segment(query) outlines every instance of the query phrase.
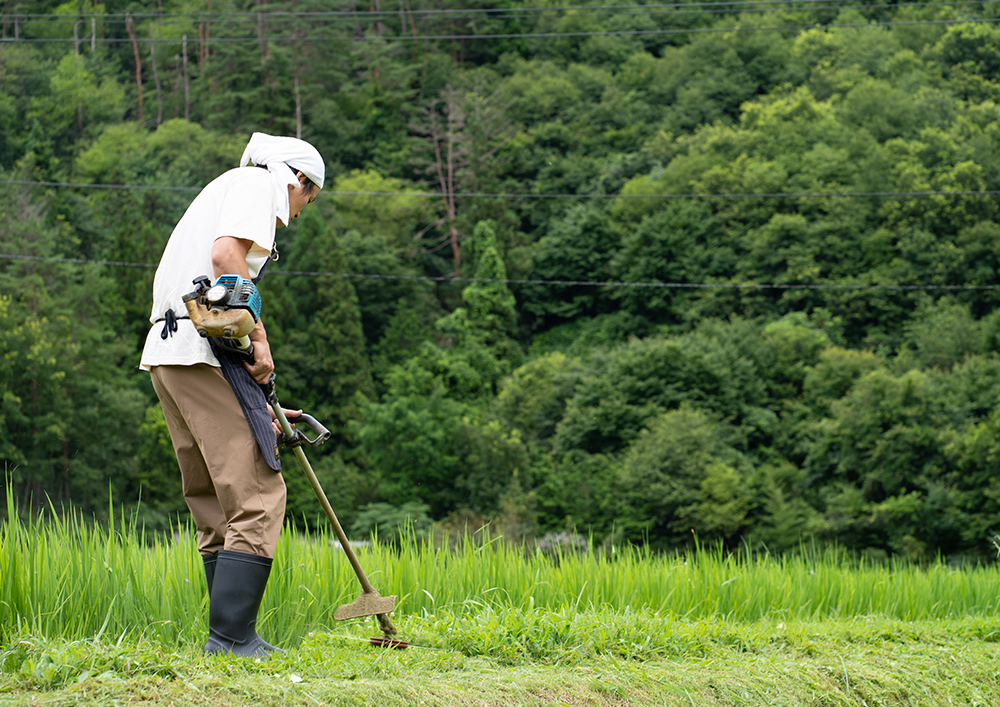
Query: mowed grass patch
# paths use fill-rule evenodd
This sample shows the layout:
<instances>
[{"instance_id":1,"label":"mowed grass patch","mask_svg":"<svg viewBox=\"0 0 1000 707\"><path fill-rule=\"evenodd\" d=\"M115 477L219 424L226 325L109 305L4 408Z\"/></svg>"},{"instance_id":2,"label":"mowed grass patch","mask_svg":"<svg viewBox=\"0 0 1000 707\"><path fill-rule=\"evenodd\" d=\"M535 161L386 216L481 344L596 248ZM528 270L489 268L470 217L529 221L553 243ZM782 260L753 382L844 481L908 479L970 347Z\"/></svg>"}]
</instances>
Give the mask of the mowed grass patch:
<instances>
[{"instance_id":1,"label":"mowed grass patch","mask_svg":"<svg viewBox=\"0 0 1000 707\"><path fill-rule=\"evenodd\" d=\"M315 632L304 637L297 647L264 663L243 659L201 656L196 647L94 640L45 640L26 635L7 644L0 655L0 705L155 704L190 705L345 705L368 704L485 705L975 705L1000 705L1000 674L995 668L1000 657L996 623L970 620L906 622L878 617L805 622L690 620L583 612L576 620L576 629L563 630L542 652L530 635L532 627L564 625L567 617L556 612L510 610L499 625L494 615L469 613L461 617L402 617L398 624L407 637L437 649L412 647L404 652L372 647L364 640L370 628L354 624L334 632ZM603 626L608 634L630 633L619 624L647 620L653 637L642 652L624 656L617 641L588 640L583 629Z\"/></svg>"}]
</instances>

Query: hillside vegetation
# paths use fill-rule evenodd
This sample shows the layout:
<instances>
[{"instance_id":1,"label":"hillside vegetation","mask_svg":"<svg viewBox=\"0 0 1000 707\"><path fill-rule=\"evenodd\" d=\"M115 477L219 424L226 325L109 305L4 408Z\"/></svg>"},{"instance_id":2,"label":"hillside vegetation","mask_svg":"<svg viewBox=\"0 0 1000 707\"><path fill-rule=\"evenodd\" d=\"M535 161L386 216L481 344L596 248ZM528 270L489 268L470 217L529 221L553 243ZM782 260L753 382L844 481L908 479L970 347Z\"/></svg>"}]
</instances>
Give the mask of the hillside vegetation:
<instances>
[{"instance_id":1,"label":"hillside vegetation","mask_svg":"<svg viewBox=\"0 0 1000 707\"><path fill-rule=\"evenodd\" d=\"M0 455L21 512L54 501L105 514L109 500L137 507L148 528L166 528L184 506L165 422L137 358L149 325L152 273L168 235L197 189L236 163L252 130L302 136L328 160L327 189L292 228L277 234L281 257L261 286L282 401L313 413L336 433L314 463L337 511L354 533L392 536L407 517L417 533L491 522L495 532L564 547L628 541L664 550L704 542L787 551L807 537L880 557L991 559L1000 525L1000 221L1000 29L992 21L997 3L805 3L624 7L505 1L480 4L411 0L395 8L302 0L293 5L243 2L39 2L5 4L0 59ZM311 490L288 457L289 516L304 527L321 523Z\"/></svg>"}]
</instances>

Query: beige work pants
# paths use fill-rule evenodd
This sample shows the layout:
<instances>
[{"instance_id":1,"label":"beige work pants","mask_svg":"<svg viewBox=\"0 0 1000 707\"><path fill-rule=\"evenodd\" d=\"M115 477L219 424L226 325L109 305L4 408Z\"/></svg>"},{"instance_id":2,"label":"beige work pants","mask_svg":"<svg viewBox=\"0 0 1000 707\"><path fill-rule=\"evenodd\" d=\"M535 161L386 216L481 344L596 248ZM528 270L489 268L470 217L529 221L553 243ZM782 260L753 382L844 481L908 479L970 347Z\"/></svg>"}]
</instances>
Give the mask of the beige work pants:
<instances>
[{"instance_id":1,"label":"beige work pants","mask_svg":"<svg viewBox=\"0 0 1000 707\"><path fill-rule=\"evenodd\" d=\"M197 528L199 551L204 555L223 549L273 558L284 516L286 491L282 475L272 470L264 459L233 391L220 369L203 363L191 366L151 366L152 385L161 403L181 472L183 493Z\"/></svg>"}]
</instances>

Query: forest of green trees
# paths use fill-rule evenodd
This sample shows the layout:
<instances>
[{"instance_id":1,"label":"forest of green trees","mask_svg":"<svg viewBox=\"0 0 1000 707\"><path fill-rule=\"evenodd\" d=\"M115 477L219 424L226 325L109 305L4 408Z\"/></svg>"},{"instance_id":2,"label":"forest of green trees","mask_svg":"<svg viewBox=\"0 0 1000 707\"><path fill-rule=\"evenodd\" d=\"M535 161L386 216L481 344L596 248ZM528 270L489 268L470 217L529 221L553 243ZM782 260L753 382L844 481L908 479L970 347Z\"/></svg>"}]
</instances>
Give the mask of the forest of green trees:
<instances>
[{"instance_id":1,"label":"forest of green trees","mask_svg":"<svg viewBox=\"0 0 1000 707\"><path fill-rule=\"evenodd\" d=\"M327 160L327 188L292 228L277 233L280 258L260 285L282 402L309 411L334 431L334 440L310 456L338 514L356 534L410 517L417 529L488 523L510 537L530 539L563 532L669 550L699 541L786 551L809 539L880 556L992 560L1000 534L1000 30L1000 3L812 0L614 5L546 0L255 1L5 0L0 48L0 460L21 512L56 503L106 517L110 498L136 511L149 528L166 528L186 515L169 436L147 375L136 368L149 317L153 270L173 226L199 188L236 163L252 131L299 136L314 143ZM285 455L289 521L314 526L320 510L294 460Z\"/></svg>"}]
</instances>

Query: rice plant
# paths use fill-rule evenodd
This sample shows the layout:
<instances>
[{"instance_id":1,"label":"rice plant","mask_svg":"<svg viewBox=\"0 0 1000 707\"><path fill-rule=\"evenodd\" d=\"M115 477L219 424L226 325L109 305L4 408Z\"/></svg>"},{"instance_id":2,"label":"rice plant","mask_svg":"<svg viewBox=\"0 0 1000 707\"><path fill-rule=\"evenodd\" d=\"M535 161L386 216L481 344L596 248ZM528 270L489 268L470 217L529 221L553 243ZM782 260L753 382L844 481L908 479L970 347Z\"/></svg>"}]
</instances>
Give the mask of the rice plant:
<instances>
[{"instance_id":1,"label":"rice plant","mask_svg":"<svg viewBox=\"0 0 1000 707\"><path fill-rule=\"evenodd\" d=\"M407 539L397 548L376 544L358 549L359 558L382 595L398 594L397 617L421 617L429 624L442 617L488 623L521 622L534 613L580 624L579 614L625 617L640 615L666 621L712 619L738 622L843 619L867 615L906 621L992 616L997 610L1000 575L993 565L953 569L940 561L924 568L901 562L876 563L852 562L842 553L827 551L789 557L749 556L702 549L687 555L657 556L641 548L623 547L610 554L543 554L491 539L465 538L452 549ZM202 563L188 528L179 528L172 538L149 538L133 524L119 520L103 527L87 523L76 516L44 515L28 521L18 520L12 498L8 495L8 520L0 526L0 639L26 634L69 639L128 636L132 640L151 639L165 643L198 644L204 637L208 601ZM342 552L324 532L307 535L288 528L280 542L259 623L277 640L292 645L308 632L333 627L336 607L357 597L360 587Z\"/></svg>"}]
</instances>

